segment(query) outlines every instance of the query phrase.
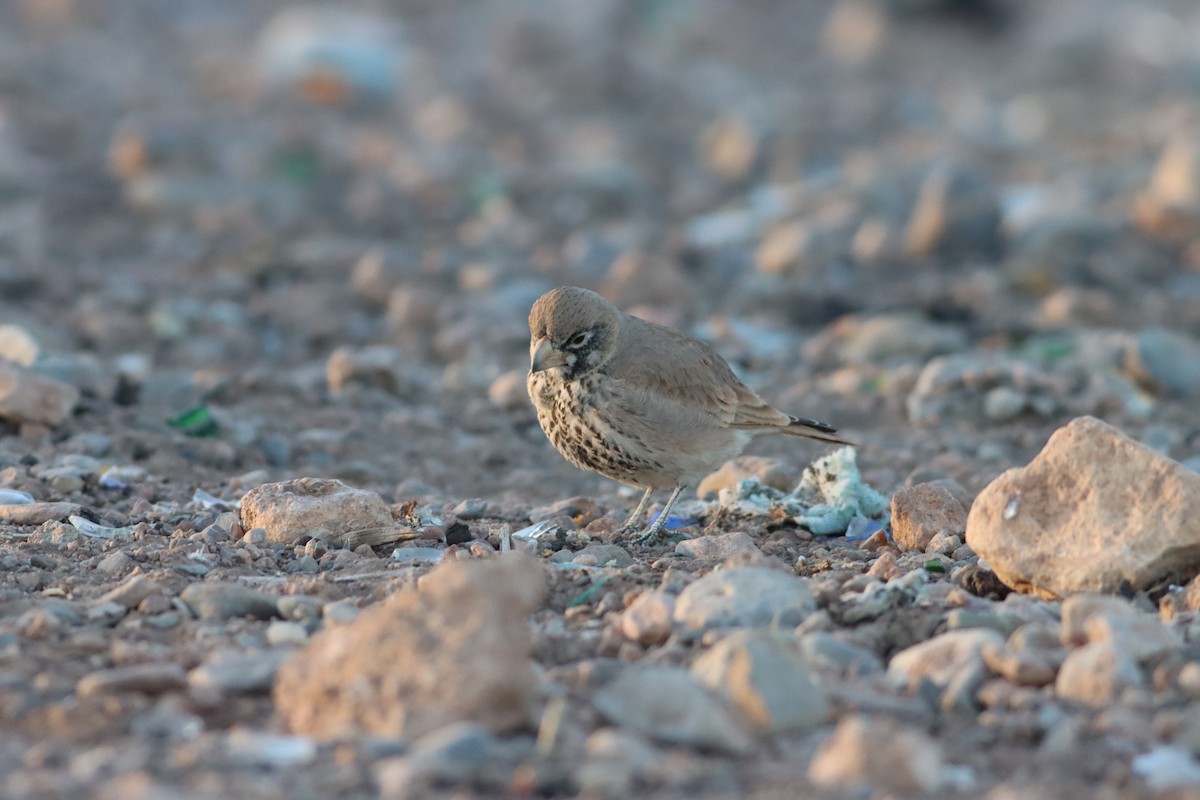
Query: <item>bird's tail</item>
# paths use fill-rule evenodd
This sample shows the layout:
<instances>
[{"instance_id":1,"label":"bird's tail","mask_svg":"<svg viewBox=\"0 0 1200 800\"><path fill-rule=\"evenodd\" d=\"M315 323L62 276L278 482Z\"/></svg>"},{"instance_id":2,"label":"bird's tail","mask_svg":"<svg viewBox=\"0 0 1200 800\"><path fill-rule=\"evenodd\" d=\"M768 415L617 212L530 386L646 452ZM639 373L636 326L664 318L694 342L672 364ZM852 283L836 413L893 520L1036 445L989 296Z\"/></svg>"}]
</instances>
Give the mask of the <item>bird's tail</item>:
<instances>
[{"instance_id":1,"label":"bird's tail","mask_svg":"<svg viewBox=\"0 0 1200 800\"><path fill-rule=\"evenodd\" d=\"M780 432L789 435L812 439L833 444L856 446L853 442L835 436L837 429L825 423L812 419L789 416L790 422L786 427L779 428Z\"/></svg>"}]
</instances>

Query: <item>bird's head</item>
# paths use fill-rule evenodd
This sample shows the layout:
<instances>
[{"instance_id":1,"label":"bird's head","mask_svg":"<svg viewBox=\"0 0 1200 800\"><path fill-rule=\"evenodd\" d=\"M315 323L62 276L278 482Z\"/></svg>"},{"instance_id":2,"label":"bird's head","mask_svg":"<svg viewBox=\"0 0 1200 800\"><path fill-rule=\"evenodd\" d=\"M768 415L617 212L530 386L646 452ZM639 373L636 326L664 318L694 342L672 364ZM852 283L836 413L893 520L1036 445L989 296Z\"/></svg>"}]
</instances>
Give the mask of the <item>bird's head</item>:
<instances>
[{"instance_id":1,"label":"bird's head","mask_svg":"<svg viewBox=\"0 0 1200 800\"><path fill-rule=\"evenodd\" d=\"M620 326L621 312L599 294L579 287L560 287L544 294L534 304L529 315L531 373L559 367L564 378L571 380L602 367L612 356Z\"/></svg>"}]
</instances>

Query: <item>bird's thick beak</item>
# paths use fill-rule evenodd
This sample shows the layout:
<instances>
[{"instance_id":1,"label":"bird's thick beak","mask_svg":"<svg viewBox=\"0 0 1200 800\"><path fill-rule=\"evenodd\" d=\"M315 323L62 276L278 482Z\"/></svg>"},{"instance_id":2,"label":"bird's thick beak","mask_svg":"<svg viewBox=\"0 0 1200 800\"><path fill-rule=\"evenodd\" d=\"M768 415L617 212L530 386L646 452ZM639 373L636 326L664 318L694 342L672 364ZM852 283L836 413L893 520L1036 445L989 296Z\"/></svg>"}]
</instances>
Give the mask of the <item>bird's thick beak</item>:
<instances>
[{"instance_id":1,"label":"bird's thick beak","mask_svg":"<svg viewBox=\"0 0 1200 800\"><path fill-rule=\"evenodd\" d=\"M530 349L531 363L531 372L536 373L551 368L565 365L566 361L563 353L554 348L548 336L543 336L532 344Z\"/></svg>"}]
</instances>

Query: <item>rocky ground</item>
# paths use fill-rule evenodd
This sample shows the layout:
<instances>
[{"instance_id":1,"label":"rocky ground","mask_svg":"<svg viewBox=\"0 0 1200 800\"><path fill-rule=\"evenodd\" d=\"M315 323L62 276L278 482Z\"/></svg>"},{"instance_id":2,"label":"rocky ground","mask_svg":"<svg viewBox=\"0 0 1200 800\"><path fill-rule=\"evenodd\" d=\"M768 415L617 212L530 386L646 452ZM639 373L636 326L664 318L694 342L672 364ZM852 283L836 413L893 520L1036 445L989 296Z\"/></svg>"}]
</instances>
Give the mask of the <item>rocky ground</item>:
<instances>
[{"instance_id":1,"label":"rocky ground","mask_svg":"<svg viewBox=\"0 0 1200 800\"><path fill-rule=\"evenodd\" d=\"M1200 797L1200 791L1200 351L1200 12L1190 0L683 2L337 3L18 0L0 7L0 795L13 798L634 797ZM543 438L524 393L530 303L561 283L596 288L630 311L707 337L754 388L786 410L831 421L861 446L840 452L797 440L761 440L678 507L669 542L631 546L615 533L638 493L569 467Z\"/></svg>"}]
</instances>

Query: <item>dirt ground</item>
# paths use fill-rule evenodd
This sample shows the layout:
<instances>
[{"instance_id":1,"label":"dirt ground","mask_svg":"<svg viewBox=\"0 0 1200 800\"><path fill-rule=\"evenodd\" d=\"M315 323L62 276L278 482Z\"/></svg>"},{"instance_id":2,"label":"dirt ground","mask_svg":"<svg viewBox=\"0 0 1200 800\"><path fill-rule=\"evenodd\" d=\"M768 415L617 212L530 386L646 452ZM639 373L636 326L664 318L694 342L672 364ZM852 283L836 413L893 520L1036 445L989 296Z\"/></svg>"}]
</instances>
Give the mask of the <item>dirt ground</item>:
<instances>
[{"instance_id":1,"label":"dirt ground","mask_svg":"<svg viewBox=\"0 0 1200 800\"><path fill-rule=\"evenodd\" d=\"M264 648L264 619L193 620L176 598L189 584L218 579L365 608L412 581L412 569L388 565L391 547L350 566L309 547L248 550L228 535L230 502L257 484L302 476L336 478L492 537L562 499L583 497L617 518L637 502L637 492L572 468L547 444L525 395L529 306L542 292L564 283L598 289L629 311L706 337L761 394L790 412L830 421L856 442L864 481L887 495L912 482L952 479L966 503L1001 471L1026 463L1065 420L1091 413L1194 468L1200 445L1200 101L1200 9L1186 0L844 0L803 3L698 0L474 3L395 0L294 7L277 1L15 0L0 5L0 324L19 327L36 345L33 369L81 389L79 403L61 424L0 419L0 487L79 506L81 515L106 528L136 527L126 539L81 538L68 522L0 526L0 792L5 797L374 797L381 791L371 770L386 745L322 742L313 758L291 761L250 745L261 731L284 733L268 688L222 692L164 673L164 686L82 692L81 678L108 667L173 663L187 676L220 648ZM1042 729L976 715L919 716L927 733L973 777L925 792L937 796L1021 797L1018 778L1061 796L1155 796L1129 765L1135 750L1163 733L1167 702L1090 713L1074 749L1047 756ZM828 727L745 759L680 755L636 796L781 797L818 791L803 776ZM748 530L766 555L819 581L845 567L835 544L800 531L723 520L708 531ZM587 607L599 621L673 565L670 547L628 548L635 562ZM448 796L569 796L579 791L569 752L553 778L445 790ZM165 598L110 620L101 597L137 572L155 578ZM798 472L825 449L786 438L758 440L749 451ZM913 609L881 659L939 629L944 609ZM586 577L553 578L556 614L588 588ZM1180 335L1161 353L1137 337L1162 327ZM923 372L939 356L957 360L958 378ZM17 359L18 347L0 337L0 358Z\"/></svg>"}]
</instances>

